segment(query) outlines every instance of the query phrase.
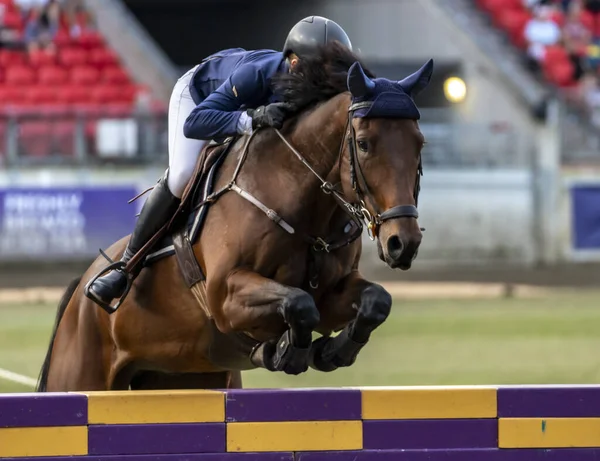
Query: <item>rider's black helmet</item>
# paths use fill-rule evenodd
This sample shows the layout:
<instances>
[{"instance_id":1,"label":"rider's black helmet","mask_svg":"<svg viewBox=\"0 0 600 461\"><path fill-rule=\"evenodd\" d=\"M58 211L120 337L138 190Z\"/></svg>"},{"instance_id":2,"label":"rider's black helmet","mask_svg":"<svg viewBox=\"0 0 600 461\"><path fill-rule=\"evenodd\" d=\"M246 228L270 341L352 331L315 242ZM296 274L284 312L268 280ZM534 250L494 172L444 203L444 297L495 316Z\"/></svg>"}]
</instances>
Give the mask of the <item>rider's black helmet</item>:
<instances>
[{"instance_id":1,"label":"rider's black helmet","mask_svg":"<svg viewBox=\"0 0 600 461\"><path fill-rule=\"evenodd\" d=\"M347 47L352 50L351 41L346 33L336 22L320 16L310 16L298 22L290 31L284 45L283 52L286 57L292 52L301 57L305 55L313 53L319 45L323 45L336 40Z\"/></svg>"}]
</instances>

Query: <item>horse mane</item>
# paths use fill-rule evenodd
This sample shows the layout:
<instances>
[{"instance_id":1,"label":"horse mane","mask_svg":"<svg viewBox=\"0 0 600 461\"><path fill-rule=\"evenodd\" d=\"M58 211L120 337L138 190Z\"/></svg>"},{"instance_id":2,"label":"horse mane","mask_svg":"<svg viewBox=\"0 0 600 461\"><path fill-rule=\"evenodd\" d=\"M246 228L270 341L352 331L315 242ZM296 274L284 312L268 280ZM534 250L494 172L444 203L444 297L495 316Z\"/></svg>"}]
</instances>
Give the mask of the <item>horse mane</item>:
<instances>
[{"instance_id":1,"label":"horse mane","mask_svg":"<svg viewBox=\"0 0 600 461\"><path fill-rule=\"evenodd\" d=\"M320 47L314 55L301 58L298 63L294 72L281 73L274 76L271 83L273 92L279 99L289 103L298 111L320 102L325 101L341 93L348 91L347 84L347 76L349 68L358 61L369 78L376 77L364 64L358 56L339 42L335 41Z\"/></svg>"}]
</instances>

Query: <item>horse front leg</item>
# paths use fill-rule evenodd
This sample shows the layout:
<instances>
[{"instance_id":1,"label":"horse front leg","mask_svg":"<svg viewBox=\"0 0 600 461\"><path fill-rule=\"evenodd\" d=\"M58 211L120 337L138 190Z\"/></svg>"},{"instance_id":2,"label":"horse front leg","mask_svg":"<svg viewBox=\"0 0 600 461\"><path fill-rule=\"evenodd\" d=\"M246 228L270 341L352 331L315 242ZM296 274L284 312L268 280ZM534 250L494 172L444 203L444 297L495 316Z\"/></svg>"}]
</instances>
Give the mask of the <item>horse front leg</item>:
<instances>
[{"instance_id":1,"label":"horse front leg","mask_svg":"<svg viewBox=\"0 0 600 461\"><path fill-rule=\"evenodd\" d=\"M392 303L391 295L381 286L365 280L358 271L354 271L341 282L339 289L334 290L333 294L323 300L324 308L322 312L323 323L333 325L350 321L336 337L321 337L313 342L309 363L310 367L320 371L332 371L340 367L348 367L354 363L359 352L367 343L373 331L385 322L390 312Z\"/></svg>"},{"instance_id":2,"label":"horse front leg","mask_svg":"<svg viewBox=\"0 0 600 461\"><path fill-rule=\"evenodd\" d=\"M223 307L223 318L221 322L217 321L217 325L221 330L248 331L272 331L281 330L281 319L289 327L278 340L260 343L252 352L251 360L257 366L273 371L282 371L288 374L297 374L307 371L309 354L312 340L312 332L321 319L313 298L303 290L283 285L251 271L241 269L234 272L227 279L227 293Z\"/></svg>"}]
</instances>

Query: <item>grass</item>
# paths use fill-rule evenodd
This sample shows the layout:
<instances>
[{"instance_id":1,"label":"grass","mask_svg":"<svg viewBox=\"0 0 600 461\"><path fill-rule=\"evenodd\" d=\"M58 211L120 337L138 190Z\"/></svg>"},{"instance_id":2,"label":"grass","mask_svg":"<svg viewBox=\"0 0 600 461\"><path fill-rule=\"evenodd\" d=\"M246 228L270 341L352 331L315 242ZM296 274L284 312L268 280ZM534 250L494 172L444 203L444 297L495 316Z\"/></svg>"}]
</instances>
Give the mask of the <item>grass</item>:
<instances>
[{"instance_id":1,"label":"grass","mask_svg":"<svg viewBox=\"0 0 600 461\"><path fill-rule=\"evenodd\" d=\"M544 297L531 299L396 300L391 317L373 336L368 346L363 349L354 366L331 373L308 372L298 377L258 370L244 373L244 387L291 387L405 385L500 384L600 383L600 360L597 355L600 345L600 310L598 306L599 292L560 292ZM36 378L44 356L55 314L55 305L0 305L0 367ZM0 380L0 392L28 392L31 388Z\"/></svg>"}]
</instances>

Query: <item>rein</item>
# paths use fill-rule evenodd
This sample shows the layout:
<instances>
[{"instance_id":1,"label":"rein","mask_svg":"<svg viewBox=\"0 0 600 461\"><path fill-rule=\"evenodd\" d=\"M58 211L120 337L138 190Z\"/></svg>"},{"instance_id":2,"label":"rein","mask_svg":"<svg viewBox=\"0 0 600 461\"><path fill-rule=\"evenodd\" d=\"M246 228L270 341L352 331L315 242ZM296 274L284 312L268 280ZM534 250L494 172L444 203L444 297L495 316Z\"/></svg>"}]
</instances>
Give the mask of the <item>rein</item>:
<instances>
[{"instance_id":1,"label":"rein","mask_svg":"<svg viewBox=\"0 0 600 461\"><path fill-rule=\"evenodd\" d=\"M311 245L309 255L309 285L315 290L319 285L318 281L323 259L322 254L330 252L350 244L360 236L365 222L371 240L375 240L378 234L379 227L387 220L404 217L418 218L419 214L416 206L420 187L420 177L423 173L421 160L419 160L414 196L415 205L401 205L395 206L381 213L371 194L363 172L359 164L356 148L356 134L352 124L352 118L355 110L369 107L373 102L359 102L351 105L348 110L349 114L339 152L339 162L341 163L344 151L344 141L347 140L349 153L351 184L358 198L359 204L354 204L347 200L332 184L321 177L304 157L285 137L277 128L275 132L294 155L321 183L320 188L323 193L333 196L337 203L349 216L351 220L346 226L344 233L349 235L345 238L335 241L329 241L321 237L315 237L305 234L302 238ZM246 142L232 178L225 186L208 196L194 207L196 209L206 204L216 202L220 196L230 191L236 192L238 195L258 208L270 219L290 234L296 234L295 229L272 209L267 206L249 192L241 188L236 182L242 167L247 157L250 143L258 131L254 131L248 138ZM373 214L368 208L366 202L370 203Z\"/></svg>"}]
</instances>

